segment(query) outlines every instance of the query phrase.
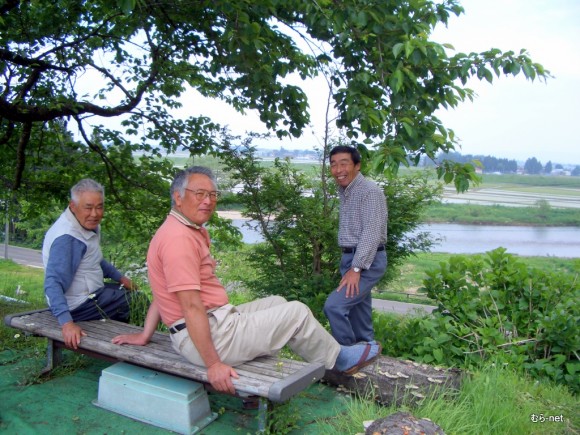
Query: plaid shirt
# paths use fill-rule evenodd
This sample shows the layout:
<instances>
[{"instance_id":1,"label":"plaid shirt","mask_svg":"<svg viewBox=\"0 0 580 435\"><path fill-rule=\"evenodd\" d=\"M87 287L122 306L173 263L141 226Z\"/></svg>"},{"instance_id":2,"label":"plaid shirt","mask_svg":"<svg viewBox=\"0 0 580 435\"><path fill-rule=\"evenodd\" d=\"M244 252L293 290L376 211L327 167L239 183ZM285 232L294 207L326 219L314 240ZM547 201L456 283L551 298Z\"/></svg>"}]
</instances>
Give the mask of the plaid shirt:
<instances>
[{"instance_id":1,"label":"plaid shirt","mask_svg":"<svg viewBox=\"0 0 580 435\"><path fill-rule=\"evenodd\" d=\"M353 259L352 267L358 267L362 269L369 269L374 260L378 247L385 244L387 239L387 223L388 213L386 199L383 191L373 182L364 178L362 174L358 173L351 183L345 188L339 187L340 210L339 215L339 222L338 243L340 247L357 248Z\"/></svg>"}]
</instances>

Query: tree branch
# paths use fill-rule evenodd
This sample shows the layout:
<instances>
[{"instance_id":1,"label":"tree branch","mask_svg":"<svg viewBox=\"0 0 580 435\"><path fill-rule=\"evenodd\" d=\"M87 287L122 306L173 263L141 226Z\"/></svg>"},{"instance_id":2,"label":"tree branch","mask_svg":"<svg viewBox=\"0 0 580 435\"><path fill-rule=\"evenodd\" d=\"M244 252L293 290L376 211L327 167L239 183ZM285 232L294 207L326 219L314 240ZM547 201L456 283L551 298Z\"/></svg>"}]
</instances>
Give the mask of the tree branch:
<instances>
[{"instance_id":1,"label":"tree branch","mask_svg":"<svg viewBox=\"0 0 580 435\"><path fill-rule=\"evenodd\" d=\"M31 136L32 126L32 122L26 122L28 123L23 123L20 138L18 145L15 172L13 191L18 190L22 182L22 180L26 162L26 158L25 151L28 144Z\"/></svg>"}]
</instances>

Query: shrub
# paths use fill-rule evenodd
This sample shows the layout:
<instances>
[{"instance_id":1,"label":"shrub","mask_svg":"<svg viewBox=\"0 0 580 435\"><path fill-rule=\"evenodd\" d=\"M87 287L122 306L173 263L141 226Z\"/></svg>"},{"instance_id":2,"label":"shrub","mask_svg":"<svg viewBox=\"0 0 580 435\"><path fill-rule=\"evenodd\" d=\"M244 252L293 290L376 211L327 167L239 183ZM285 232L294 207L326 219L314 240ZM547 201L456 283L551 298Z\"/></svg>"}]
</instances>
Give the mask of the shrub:
<instances>
[{"instance_id":1,"label":"shrub","mask_svg":"<svg viewBox=\"0 0 580 435\"><path fill-rule=\"evenodd\" d=\"M580 392L580 304L580 287L578 281L578 274L548 273L528 267L515 257L506 253L505 248L499 248L482 256L452 256L448 263L441 263L438 269L429 271L424 282L424 289L430 298L436 301L438 307L431 316L412 322L415 329L411 332L405 330L405 321L394 333L408 334L398 341L399 347L393 346L401 354L424 362L467 367L478 366L491 360L503 362L527 371L536 378L546 377L558 383L565 384L574 392Z\"/></svg>"}]
</instances>

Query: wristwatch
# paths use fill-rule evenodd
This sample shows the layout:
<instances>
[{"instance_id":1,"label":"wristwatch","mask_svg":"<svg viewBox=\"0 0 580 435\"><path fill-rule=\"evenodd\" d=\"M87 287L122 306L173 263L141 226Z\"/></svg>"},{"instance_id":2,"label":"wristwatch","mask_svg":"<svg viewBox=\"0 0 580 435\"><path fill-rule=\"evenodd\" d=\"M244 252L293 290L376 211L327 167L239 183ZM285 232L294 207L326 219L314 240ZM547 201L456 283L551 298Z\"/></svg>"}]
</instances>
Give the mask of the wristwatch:
<instances>
[{"instance_id":1,"label":"wristwatch","mask_svg":"<svg viewBox=\"0 0 580 435\"><path fill-rule=\"evenodd\" d=\"M358 267L353 267L353 271L356 273L360 273L361 271L362 270Z\"/></svg>"}]
</instances>

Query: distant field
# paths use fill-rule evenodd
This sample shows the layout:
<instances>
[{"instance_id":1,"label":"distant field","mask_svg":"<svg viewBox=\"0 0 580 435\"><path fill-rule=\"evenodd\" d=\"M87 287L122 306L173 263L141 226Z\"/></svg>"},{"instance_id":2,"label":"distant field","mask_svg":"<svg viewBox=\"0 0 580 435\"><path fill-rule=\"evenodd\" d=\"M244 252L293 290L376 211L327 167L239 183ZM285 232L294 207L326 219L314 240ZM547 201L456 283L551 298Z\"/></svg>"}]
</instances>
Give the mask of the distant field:
<instances>
[{"instance_id":1,"label":"distant field","mask_svg":"<svg viewBox=\"0 0 580 435\"><path fill-rule=\"evenodd\" d=\"M533 207L538 205L541 200L546 201L550 207L561 209L580 209L580 177L512 174L499 175L495 174L484 174L480 185L471 187L466 193L458 194L452 184L444 187L444 203L457 204L490 205L500 205L512 207ZM217 158L203 156L194 158L178 157L172 157L176 167L183 167L193 164L206 165L219 172L223 167ZM292 164L298 169L309 173L320 165L316 162L298 162ZM403 174L423 169L413 168L401 168L399 173ZM263 162L264 166L269 167L273 166L273 161L268 160ZM433 171L433 182L438 182Z\"/></svg>"},{"instance_id":2,"label":"distant field","mask_svg":"<svg viewBox=\"0 0 580 435\"><path fill-rule=\"evenodd\" d=\"M580 189L580 177L564 176L534 175L510 174L499 175L497 174L485 174L481 177L483 178L483 184L488 187L495 187L508 188L511 186L524 186L528 185L537 186L553 186L561 188L569 187L570 188Z\"/></svg>"}]
</instances>

